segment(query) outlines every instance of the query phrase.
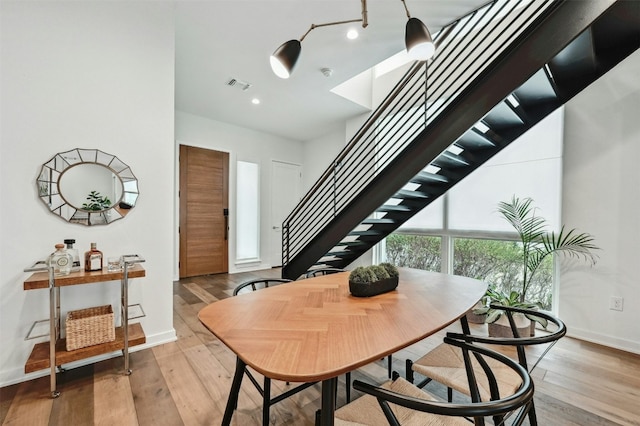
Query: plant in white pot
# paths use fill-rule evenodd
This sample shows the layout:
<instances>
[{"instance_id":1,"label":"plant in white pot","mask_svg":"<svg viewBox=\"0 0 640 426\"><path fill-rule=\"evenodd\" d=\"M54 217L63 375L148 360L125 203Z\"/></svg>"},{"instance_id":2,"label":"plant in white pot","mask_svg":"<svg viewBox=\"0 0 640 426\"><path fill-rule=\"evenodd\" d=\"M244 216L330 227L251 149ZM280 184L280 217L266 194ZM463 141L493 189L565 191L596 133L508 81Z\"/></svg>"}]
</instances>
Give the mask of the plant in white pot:
<instances>
[{"instance_id":1,"label":"plant in white pot","mask_svg":"<svg viewBox=\"0 0 640 426\"><path fill-rule=\"evenodd\" d=\"M540 301L533 301L528 299L527 294L531 287L535 274L546 259L555 254L582 259L592 265L596 263L596 256L592 251L600 249L593 243L594 237L587 233L580 233L573 229L566 231L563 225L558 233L546 231L548 225L546 219L537 215L531 198L520 199L514 195L511 201L498 203L498 211L515 229L520 239L522 254L522 278L519 284L519 291L512 291L508 294L499 292L492 288L488 290L485 299L485 307L473 310L477 314L486 314L485 322L490 324L506 320L503 311L489 307L491 303L530 308L541 306ZM539 317L531 318L546 328L545 322Z\"/></svg>"}]
</instances>

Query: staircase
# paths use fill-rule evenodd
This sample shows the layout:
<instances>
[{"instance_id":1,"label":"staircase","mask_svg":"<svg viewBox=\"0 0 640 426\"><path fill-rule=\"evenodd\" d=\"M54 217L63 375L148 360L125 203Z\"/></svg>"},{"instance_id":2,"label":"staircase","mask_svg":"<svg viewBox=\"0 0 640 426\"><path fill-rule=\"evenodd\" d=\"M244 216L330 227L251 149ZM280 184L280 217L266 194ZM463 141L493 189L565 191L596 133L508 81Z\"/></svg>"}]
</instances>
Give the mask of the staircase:
<instances>
[{"instance_id":1,"label":"staircase","mask_svg":"<svg viewBox=\"0 0 640 426\"><path fill-rule=\"evenodd\" d=\"M529 129L640 47L640 2L607 0L588 1L496 0L445 27L436 35L437 53L433 61L415 63L283 223L283 278L295 279L310 269L322 267L345 267Z\"/></svg>"}]
</instances>

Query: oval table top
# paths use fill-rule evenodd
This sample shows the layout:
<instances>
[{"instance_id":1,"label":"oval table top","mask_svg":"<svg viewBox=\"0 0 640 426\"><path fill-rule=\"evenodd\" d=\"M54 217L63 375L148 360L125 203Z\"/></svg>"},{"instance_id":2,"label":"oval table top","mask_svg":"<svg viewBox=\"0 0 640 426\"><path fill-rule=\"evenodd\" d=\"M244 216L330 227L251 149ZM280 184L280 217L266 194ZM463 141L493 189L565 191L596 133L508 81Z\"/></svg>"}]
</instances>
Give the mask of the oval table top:
<instances>
[{"instance_id":1,"label":"oval table top","mask_svg":"<svg viewBox=\"0 0 640 426\"><path fill-rule=\"evenodd\" d=\"M398 287L390 292L367 298L353 297L349 291L348 280L349 272L339 273L296 281L240 295L212 303L199 312L198 317L206 327L248 365L267 377L290 382L310 382L330 379L384 357L427 337L456 321L475 305L486 292L487 283L470 278L401 267Z\"/></svg>"}]
</instances>

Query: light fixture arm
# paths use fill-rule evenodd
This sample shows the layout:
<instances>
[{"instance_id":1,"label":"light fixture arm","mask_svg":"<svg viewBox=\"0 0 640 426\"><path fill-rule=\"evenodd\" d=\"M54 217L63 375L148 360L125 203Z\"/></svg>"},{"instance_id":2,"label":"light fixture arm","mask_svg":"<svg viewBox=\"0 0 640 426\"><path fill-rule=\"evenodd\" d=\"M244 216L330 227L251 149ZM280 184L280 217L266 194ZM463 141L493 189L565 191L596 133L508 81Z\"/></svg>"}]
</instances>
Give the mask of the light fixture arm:
<instances>
[{"instance_id":1,"label":"light fixture arm","mask_svg":"<svg viewBox=\"0 0 640 426\"><path fill-rule=\"evenodd\" d=\"M365 28L368 26L368 21L366 4L367 0L361 0L362 6L362 18L358 19L339 21L332 22L320 24L311 24L310 28L300 37L299 41L302 42L307 35L313 30L320 27L330 26L351 23L358 22L362 22L362 27Z\"/></svg>"},{"instance_id":2,"label":"light fixture arm","mask_svg":"<svg viewBox=\"0 0 640 426\"><path fill-rule=\"evenodd\" d=\"M411 18L410 13L406 4L405 0L401 0L401 2L402 2L406 12L407 16L407 18Z\"/></svg>"}]
</instances>

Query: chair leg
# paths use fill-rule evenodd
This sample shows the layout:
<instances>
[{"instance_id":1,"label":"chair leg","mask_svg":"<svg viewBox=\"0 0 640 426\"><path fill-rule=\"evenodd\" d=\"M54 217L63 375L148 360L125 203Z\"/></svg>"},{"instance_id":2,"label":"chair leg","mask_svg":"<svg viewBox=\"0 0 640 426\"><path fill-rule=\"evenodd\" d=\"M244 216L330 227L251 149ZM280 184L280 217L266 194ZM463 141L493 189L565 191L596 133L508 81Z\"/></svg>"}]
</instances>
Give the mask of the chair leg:
<instances>
[{"instance_id":1,"label":"chair leg","mask_svg":"<svg viewBox=\"0 0 640 426\"><path fill-rule=\"evenodd\" d=\"M533 399L532 398L530 405L529 411L528 413L530 426L537 426L537 416L535 411L535 407Z\"/></svg>"},{"instance_id":2,"label":"chair leg","mask_svg":"<svg viewBox=\"0 0 640 426\"><path fill-rule=\"evenodd\" d=\"M388 358L388 378L391 379L392 377L392 355L389 355Z\"/></svg>"},{"instance_id":3,"label":"chair leg","mask_svg":"<svg viewBox=\"0 0 640 426\"><path fill-rule=\"evenodd\" d=\"M350 401L350 399L351 391L350 393L351 385L351 373L349 372L348 371L345 375L346 387L345 392L346 390L346 399L347 405Z\"/></svg>"},{"instance_id":4,"label":"chair leg","mask_svg":"<svg viewBox=\"0 0 640 426\"><path fill-rule=\"evenodd\" d=\"M447 387L447 398L449 403L451 403L453 398L453 391L451 387Z\"/></svg>"},{"instance_id":5,"label":"chair leg","mask_svg":"<svg viewBox=\"0 0 640 426\"><path fill-rule=\"evenodd\" d=\"M232 416L234 411L237 407L238 396L241 384L246 368L246 364L239 358L237 358L236 363L236 367L233 379L232 384L224 414L222 422L222 426L230 425Z\"/></svg>"},{"instance_id":6,"label":"chair leg","mask_svg":"<svg viewBox=\"0 0 640 426\"><path fill-rule=\"evenodd\" d=\"M270 396L270 391L271 379L267 377L264 377L263 396L263 420L262 422L263 426L269 426L270 408L270 403L271 405Z\"/></svg>"},{"instance_id":7,"label":"chair leg","mask_svg":"<svg viewBox=\"0 0 640 426\"><path fill-rule=\"evenodd\" d=\"M412 367L413 363L410 359L407 359L405 364L406 380L411 383L415 382L414 381L414 376Z\"/></svg>"}]
</instances>

